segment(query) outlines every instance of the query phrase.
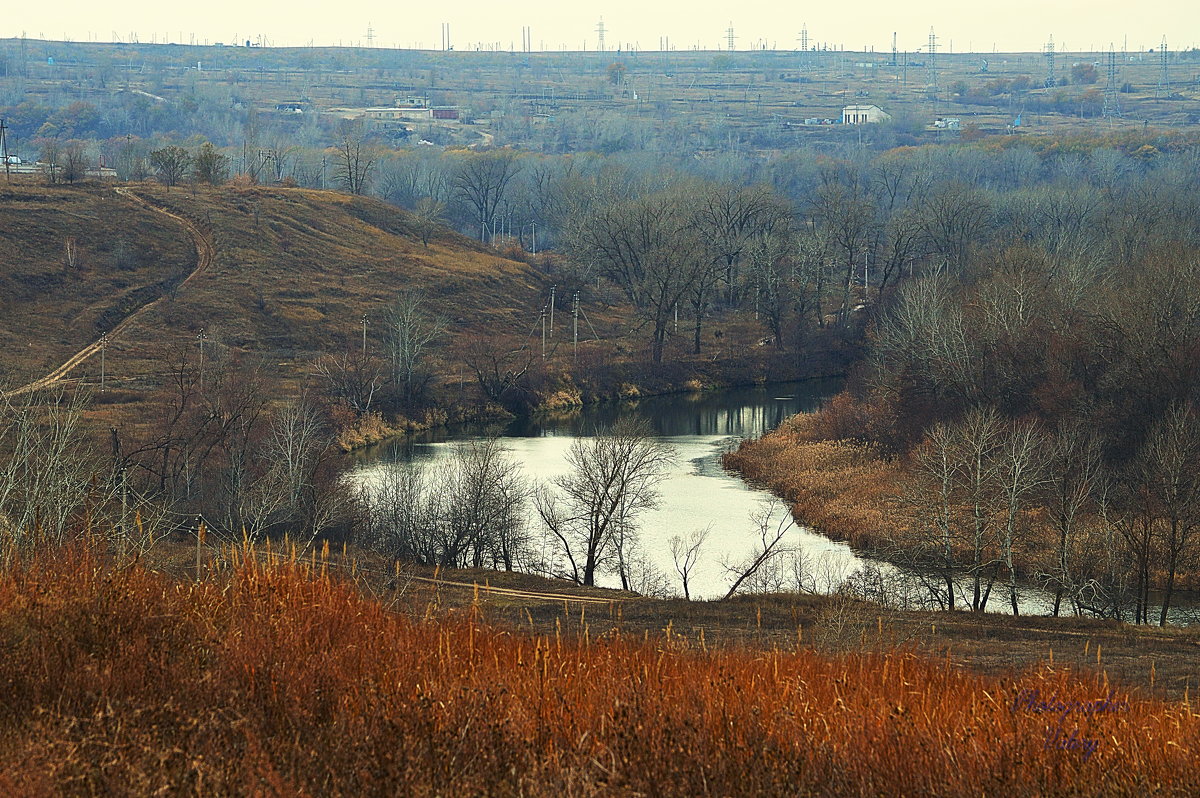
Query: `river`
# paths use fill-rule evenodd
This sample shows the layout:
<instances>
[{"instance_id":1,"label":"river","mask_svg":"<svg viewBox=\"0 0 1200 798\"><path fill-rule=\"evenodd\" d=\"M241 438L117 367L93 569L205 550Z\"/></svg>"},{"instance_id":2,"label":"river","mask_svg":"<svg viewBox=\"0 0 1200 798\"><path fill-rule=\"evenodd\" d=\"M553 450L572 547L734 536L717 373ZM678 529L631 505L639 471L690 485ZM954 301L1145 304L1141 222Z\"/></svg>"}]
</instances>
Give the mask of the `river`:
<instances>
[{"instance_id":1,"label":"river","mask_svg":"<svg viewBox=\"0 0 1200 798\"><path fill-rule=\"evenodd\" d=\"M659 505L642 516L639 537L648 561L668 579L674 592L682 591L669 548L670 538L704 528L711 529L690 580L692 598L712 598L724 595L731 581L721 563L739 561L753 550L759 534L751 516L772 502L770 493L750 486L721 466L721 455L744 438L762 436L794 413L812 410L842 387L840 380L817 380L701 393L642 398L636 401L594 405L564 416L520 418L490 427L473 425L435 431L369 449L361 455L351 477L368 483L384 469L431 462L448 455L454 442L498 434L530 480L548 480L566 471L565 454L577 436L587 436L625 414L643 418L674 454L674 462L662 484ZM798 526L787 534L787 545L800 548L811 568L818 569L822 583L854 571L863 561L850 547ZM615 575L604 575L600 584L618 586Z\"/></svg>"},{"instance_id":2,"label":"river","mask_svg":"<svg viewBox=\"0 0 1200 798\"><path fill-rule=\"evenodd\" d=\"M492 425L465 425L431 431L367 449L358 454L349 477L367 486L387 469L406 468L447 457L456 442L499 435L529 480L548 480L566 472L565 454L576 437L591 435L620 416L632 415L644 419L674 454L674 462L660 488L659 506L641 517L639 541L649 563L664 577L673 593L682 594L669 545L671 537L706 528L710 531L690 579L692 598L718 598L726 593L732 579L722 563L738 563L755 549L759 534L751 517L772 503L772 496L723 468L720 456L746 438L761 436L797 412L812 411L841 388L841 380L831 379L766 385L704 393L672 395L590 406L565 415L519 418ZM797 525L787 533L785 544L800 553L805 587L825 592L862 567L871 562L884 574L897 574L895 567L857 555L849 546ZM1053 597L1031 586L1020 589L1020 607L1022 614L1047 614ZM997 584L988 607L991 611L1008 612L1007 589ZM1193 618L1195 602L1180 599L1189 609L1172 609L1172 620L1185 623ZM796 586L794 558L789 558L786 568L792 589ZM597 580L604 586L620 586L616 575L606 574Z\"/></svg>"}]
</instances>

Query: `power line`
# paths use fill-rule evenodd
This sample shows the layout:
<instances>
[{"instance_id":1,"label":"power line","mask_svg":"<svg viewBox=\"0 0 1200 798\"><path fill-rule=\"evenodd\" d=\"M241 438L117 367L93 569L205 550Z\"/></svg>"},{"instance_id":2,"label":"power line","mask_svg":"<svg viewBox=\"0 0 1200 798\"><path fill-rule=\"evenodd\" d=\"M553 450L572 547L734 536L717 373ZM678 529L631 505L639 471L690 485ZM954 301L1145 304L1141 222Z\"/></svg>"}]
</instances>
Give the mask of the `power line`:
<instances>
[{"instance_id":1,"label":"power line","mask_svg":"<svg viewBox=\"0 0 1200 798\"><path fill-rule=\"evenodd\" d=\"M1055 86L1057 84L1055 66L1056 49L1052 34L1044 48L1044 56L1046 67L1046 76L1044 82L1044 86L1048 88Z\"/></svg>"},{"instance_id":2,"label":"power line","mask_svg":"<svg viewBox=\"0 0 1200 798\"><path fill-rule=\"evenodd\" d=\"M1170 94L1170 87L1168 69L1168 57L1167 40L1164 34L1159 50L1159 60L1160 68L1158 85L1155 93L1156 98L1167 98Z\"/></svg>"},{"instance_id":3,"label":"power line","mask_svg":"<svg viewBox=\"0 0 1200 798\"><path fill-rule=\"evenodd\" d=\"M937 37L935 34L933 26L931 26L928 41L928 83L936 98L939 88L938 81L937 60L936 56L937 50Z\"/></svg>"},{"instance_id":4,"label":"power line","mask_svg":"<svg viewBox=\"0 0 1200 798\"><path fill-rule=\"evenodd\" d=\"M1103 116L1109 119L1121 116L1117 79L1117 63L1115 47L1110 43L1110 50L1107 55L1107 80L1104 97Z\"/></svg>"}]
</instances>

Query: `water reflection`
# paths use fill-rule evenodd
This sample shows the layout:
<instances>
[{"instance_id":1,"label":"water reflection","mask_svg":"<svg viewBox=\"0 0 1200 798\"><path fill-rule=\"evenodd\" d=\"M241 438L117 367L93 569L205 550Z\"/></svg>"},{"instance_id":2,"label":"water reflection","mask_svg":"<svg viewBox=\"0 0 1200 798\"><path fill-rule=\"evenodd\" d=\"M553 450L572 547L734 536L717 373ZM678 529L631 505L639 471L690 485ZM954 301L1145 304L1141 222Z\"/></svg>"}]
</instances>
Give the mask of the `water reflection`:
<instances>
[{"instance_id":1,"label":"water reflection","mask_svg":"<svg viewBox=\"0 0 1200 798\"><path fill-rule=\"evenodd\" d=\"M506 444L528 477L538 481L553 478L565 470L564 456L575 437L592 435L622 416L639 416L675 451L676 463L663 484L661 506L642 517L641 542L652 564L679 586L669 549L670 537L710 526L711 532L692 581L694 597L714 598L723 595L731 581L721 562L739 560L749 554L758 538L749 517L772 498L764 492L751 487L722 467L720 455L743 438L761 436L795 413L812 410L841 387L838 380L821 380L699 394L656 397L589 407L571 413L438 430L360 452L352 477L368 483L384 470L448 456L451 443L493 434L507 438ZM806 589L829 590L870 560L857 556L848 546L802 528L790 531L787 543L799 551L803 572L779 575L782 585L797 585ZM1052 604L1052 595L1031 587L1021 588L1019 605L1024 614L1047 614ZM896 589L897 568L873 561L873 569ZM1194 612L1195 601L1172 610L1172 621L1187 623ZM1008 612L1007 595L992 594L989 611ZM923 592L919 578L908 576L904 590L918 599ZM615 577L603 583L614 586Z\"/></svg>"},{"instance_id":2,"label":"water reflection","mask_svg":"<svg viewBox=\"0 0 1200 798\"><path fill-rule=\"evenodd\" d=\"M812 410L841 387L838 380L820 380L698 394L658 397L588 407L574 413L519 419L493 425L474 425L438 430L375 448L360 455L353 477L368 484L386 468L406 467L409 463L432 462L449 454L451 442L500 434L528 477L537 480L551 479L566 470L564 456L575 437L592 435L624 416L640 417L674 450L675 464L663 484L660 506L642 518L641 543L652 565L676 583L669 547L670 537L710 526L712 531L691 581L694 596L709 598L722 596L731 582L721 563L736 561L748 555L758 538L750 516L772 499L767 492L751 488L721 466L721 455L743 438L761 436L797 412ZM849 547L803 528L789 533L789 544L832 563L829 567L841 572L853 571L861 561Z\"/></svg>"}]
</instances>

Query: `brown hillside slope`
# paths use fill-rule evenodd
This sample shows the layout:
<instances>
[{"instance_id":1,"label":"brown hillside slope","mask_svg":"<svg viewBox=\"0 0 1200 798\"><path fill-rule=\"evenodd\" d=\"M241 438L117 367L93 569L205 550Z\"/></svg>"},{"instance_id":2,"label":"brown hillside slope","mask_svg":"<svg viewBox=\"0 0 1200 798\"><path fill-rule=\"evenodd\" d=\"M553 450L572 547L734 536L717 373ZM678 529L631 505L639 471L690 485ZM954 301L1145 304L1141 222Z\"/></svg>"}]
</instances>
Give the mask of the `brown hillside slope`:
<instances>
[{"instance_id":1,"label":"brown hillside slope","mask_svg":"<svg viewBox=\"0 0 1200 798\"><path fill-rule=\"evenodd\" d=\"M500 258L476 243L447 231L424 247L402 212L371 199L309 190L222 187L192 191L145 185L130 187L132 198L102 187L62 188L15 186L0 193L0 275L6 298L0 366L12 384L49 372L140 308L162 296L108 345L105 364L110 386L125 391L110 400L134 403L167 378L168 365L186 351L194 354L203 331L207 356L238 355L263 362L269 380L298 384L310 374L312 361L320 354L359 345L362 315L367 314L370 336L380 338L383 311L402 289L415 288L428 294L430 308L451 318L451 336L469 338L479 331L528 332L542 289L528 266ZM197 265L197 249L183 224L153 207L190 220L205 235L215 251L211 266L180 287ZM97 383L101 366L94 356L71 371L71 379ZM66 240L74 241L77 268L64 268Z\"/></svg>"},{"instance_id":2,"label":"brown hillside slope","mask_svg":"<svg viewBox=\"0 0 1200 798\"><path fill-rule=\"evenodd\" d=\"M0 342L0 377L10 382L22 382L51 370L120 322L130 312L179 282L195 266L195 252L191 241L168 216L150 213L136 202L103 187L43 187L14 185L0 187Z\"/></svg>"}]
</instances>

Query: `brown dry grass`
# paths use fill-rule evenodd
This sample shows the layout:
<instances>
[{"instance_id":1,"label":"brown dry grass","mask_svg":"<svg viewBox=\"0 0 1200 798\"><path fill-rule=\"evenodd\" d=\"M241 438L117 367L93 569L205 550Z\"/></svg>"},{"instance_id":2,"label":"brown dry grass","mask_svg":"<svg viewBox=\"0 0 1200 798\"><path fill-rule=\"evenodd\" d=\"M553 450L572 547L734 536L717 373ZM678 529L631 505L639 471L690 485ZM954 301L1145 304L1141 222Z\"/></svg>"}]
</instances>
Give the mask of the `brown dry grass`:
<instances>
[{"instance_id":1,"label":"brown dry grass","mask_svg":"<svg viewBox=\"0 0 1200 798\"><path fill-rule=\"evenodd\" d=\"M160 295L171 282L181 279L195 266L195 255L190 239L168 218L147 212L143 207L103 186L49 187L17 183L0 187L0 310L5 318L0 330L0 367L16 381L44 373L99 337L135 308ZM77 252L73 269L67 264L66 243L73 240Z\"/></svg>"},{"instance_id":2,"label":"brown dry grass","mask_svg":"<svg viewBox=\"0 0 1200 798\"><path fill-rule=\"evenodd\" d=\"M796 415L760 439L745 442L725 457L725 464L737 470L748 480L764 485L790 503L796 518L836 539L848 541L857 548L868 549L896 536L894 505L903 470L896 462L885 458L872 446L844 439L834 440L825 439L828 413Z\"/></svg>"},{"instance_id":3,"label":"brown dry grass","mask_svg":"<svg viewBox=\"0 0 1200 798\"><path fill-rule=\"evenodd\" d=\"M807 650L705 650L668 632L654 637L533 636L482 622L477 608L443 615L399 613L297 563L267 566L246 562L230 575L199 582L174 581L133 564L114 569L83 549L20 564L0 577L0 674L7 695L0 713L0 789L12 795L66 794L455 795L1093 795L1194 794L1200 785L1192 763L1200 743L1200 719L1189 703L1160 701L1114 690L1128 710L1065 717L1062 729L1097 743L1094 756L1044 746L1058 720L1013 706L1022 689L1082 702L1109 696L1107 680L1047 664L1030 672L990 678L902 651L826 656Z\"/></svg>"}]
</instances>

